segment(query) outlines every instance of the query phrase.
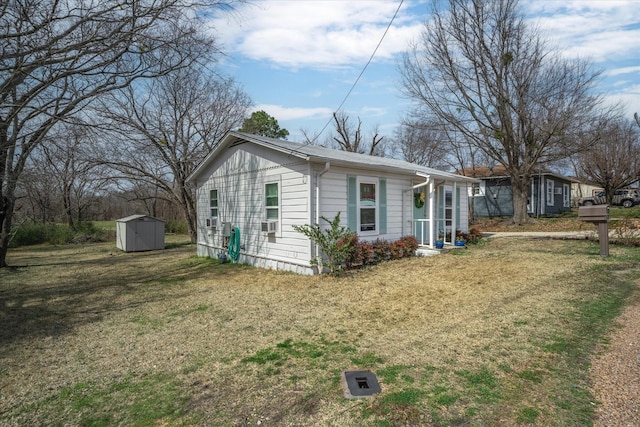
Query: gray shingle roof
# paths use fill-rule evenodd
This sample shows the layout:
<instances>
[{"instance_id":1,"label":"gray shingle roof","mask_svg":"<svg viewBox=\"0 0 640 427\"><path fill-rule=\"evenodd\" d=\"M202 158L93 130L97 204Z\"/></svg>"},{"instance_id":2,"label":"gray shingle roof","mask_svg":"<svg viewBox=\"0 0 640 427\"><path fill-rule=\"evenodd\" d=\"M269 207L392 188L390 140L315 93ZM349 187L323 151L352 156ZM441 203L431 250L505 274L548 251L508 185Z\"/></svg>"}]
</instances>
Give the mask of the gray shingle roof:
<instances>
[{"instance_id":1,"label":"gray shingle roof","mask_svg":"<svg viewBox=\"0 0 640 427\"><path fill-rule=\"evenodd\" d=\"M189 182L195 180L201 171L217 153L233 144L243 140L276 150L311 162L320 163L330 162L331 164L363 169L393 171L400 173L416 175L428 175L437 178L461 182L476 182L476 179L434 169L391 158L374 156L337 150L310 144L303 144L280 139L276 139L232 131L225 136L221 142L202 162L188 179Z\"/></svg>"}]
</instances>

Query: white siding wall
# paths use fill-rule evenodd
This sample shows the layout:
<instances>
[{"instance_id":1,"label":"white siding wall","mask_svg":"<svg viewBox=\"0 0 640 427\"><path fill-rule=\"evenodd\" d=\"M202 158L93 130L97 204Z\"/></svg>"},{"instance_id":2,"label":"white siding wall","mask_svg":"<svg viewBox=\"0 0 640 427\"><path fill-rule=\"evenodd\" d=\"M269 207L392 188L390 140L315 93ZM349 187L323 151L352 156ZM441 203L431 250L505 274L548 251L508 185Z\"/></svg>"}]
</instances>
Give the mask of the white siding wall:
<instances>
[{"instance_id":1,"label":"white siding wall","mask_svg":"<svg viewBox=\"0 0 640 427\"><path fill-rule=\"evenodd\" d=\"M295 231L292 226L311 223L310 206L310 191L309 166L305 161L256 146L252 146L253 152L243 151L242 146L228 149L212 166L209 172L202 175L209 178L204 182L198 182L197 198L198 220L198 255L216 257L223 247L222 226L213 231L206 227L206 219L209 215L209 192L213 189L218 189L219 222L229 222L240 230L241 241L240 262L267 268L290 270L305 274L313 274L313 269L310 264L311 255L310 251L311 243L304 235ZM265 220L265 202L264 185L269 182L277 182L279 186L280 218L278 232L274 235L264 235L260 229L261 221Z\"/></svg>"},{"instance_id":2,"label":"white siding wall","mask_svg":"<svg viewBox=\"0 0 640 427\"><path fill-rule=\"evenodd\" d=\"M385 173L332 167L321 179L320 196L321 215L331 220L340 212L341 225L347 225L347 175L381 178L386 179L387 197L387 232L384 234L370 235L362 237L363 240L374 240L378 238L389 240L396 240L405 235L411 234L412 230L411 225L412 213L411 204L412 196L410 176L394 175ZM321 226L326 227L326 223L321 220Z\"/></svg>"},{"instance_id":3,"label":"white siding wall","mask_svg":"<svg viewBox=\"0 0 640 427\"><path fill-rule=\"evenodd\" d=\"M209 216L209 192L213 189L218 190L219 222L229 222L240 229L241 241L240 262L260 267L294 271L301 274L315 274L316 268L309 263L315 252L315 246L303 235L293 229L293 225L315 224L317 220L316 203L316 185L320 188L320 215L332 220L339 211L342 225L347 225L347 175L362 176L385 179L387 192L387 233L364 236L363 240L387 239L392 241L412 233L413 197L412 184L415 176L332 167L318 179L318 175L324 168L324 164L311 165L306 161L257 146L241 145L229 149L201 175L208 179L197 183L198 235L198 255L216 257L223 249L224 241L221 225L213 231L206 227L206 220ZM279 182L280 219L278 232L274 235L264 235L260 229L261 221L265 220L265 202L264 185L268 182ZM464 231L468 230L467 186L460 183L460 228ZM241 148L250 146L253 152L247 152ZM327 223L321 220L320 225L326 229Z\"/></svg>"}]
</instances>

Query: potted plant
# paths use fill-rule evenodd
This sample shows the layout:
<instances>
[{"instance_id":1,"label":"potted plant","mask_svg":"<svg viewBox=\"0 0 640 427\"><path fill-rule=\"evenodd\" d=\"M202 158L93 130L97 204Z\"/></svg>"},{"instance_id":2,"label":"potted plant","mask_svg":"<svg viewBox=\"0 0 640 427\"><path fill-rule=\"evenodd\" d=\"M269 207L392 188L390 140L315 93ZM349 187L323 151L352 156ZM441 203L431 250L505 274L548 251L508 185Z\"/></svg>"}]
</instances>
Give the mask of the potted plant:
<instances>
[{"instance_id":1,"label":"potted plant","mask_svg":"<svg viewBox=\"0 0 640 427\"><path fill-rule=\"evenodd\" d=\"M442 237L440 237L436 239L435 244L436 249L442 249L444 246L444 242Z\"/></svg>"},{"instance_id":2,"label":"potted plant","mask_svg":"<svg viewBox=\"0 0 640 427\"><path fill-rule=\"evenodd\" d=\"M457 233L454 243L455 246L465 246L466 242L465 236L458 234Z\"/></svg>"}]
</instances>

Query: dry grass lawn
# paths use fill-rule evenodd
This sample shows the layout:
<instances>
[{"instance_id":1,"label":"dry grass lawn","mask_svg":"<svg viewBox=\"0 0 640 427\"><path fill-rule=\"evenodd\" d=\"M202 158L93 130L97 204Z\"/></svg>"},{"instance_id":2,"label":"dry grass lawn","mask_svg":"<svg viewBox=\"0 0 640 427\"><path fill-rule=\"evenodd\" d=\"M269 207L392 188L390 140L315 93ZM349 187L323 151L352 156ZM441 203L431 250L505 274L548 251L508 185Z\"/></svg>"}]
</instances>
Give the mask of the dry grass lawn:
<instances>
[{"instance_id":1,"label":"dry grass lawn","mask_svg":"<svg viewBox=\"0 0 640 427\"><path fill-rule=\"evenodd\" d=\"M10 268L0 272L0 425L480 425L589 425L593 409L587 382L588 357L635 290L634 282L639 277L637 248L611 247L611 258L601 259L595 242L512 239L496 240L435 257L404 259L337 277L303 277L195 257L195 248L174 237L168 250L125 254L110 244L29 247L10 251ZM342 395L340 372L347 369L373 369L380 381L383 392L371 399L346 400Z\"/></svg>"}]
</instances>

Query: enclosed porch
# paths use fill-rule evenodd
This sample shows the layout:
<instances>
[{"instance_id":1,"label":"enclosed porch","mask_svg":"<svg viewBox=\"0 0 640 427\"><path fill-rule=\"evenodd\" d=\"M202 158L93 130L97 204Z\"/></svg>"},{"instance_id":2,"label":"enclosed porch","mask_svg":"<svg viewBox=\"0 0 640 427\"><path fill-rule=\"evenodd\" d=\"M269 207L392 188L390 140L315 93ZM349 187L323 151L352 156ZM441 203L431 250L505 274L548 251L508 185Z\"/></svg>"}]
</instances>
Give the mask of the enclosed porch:
<instances>
[{"instance_id":1,"label":"enclosed porch","mask_svg":"<svg viewBox=\"0 0 640 427\"><path fill-rule=\"evenodd\" d=\"M412 231L421 247L436 250L436 240L441 240L445 247L454 246L457 231L468 233L468 189L470 184L464 181L460 182L444 180L440 181L427 177L426 181L415 184L412 188L413 205Z\"/></svg>"}]
</instances>

